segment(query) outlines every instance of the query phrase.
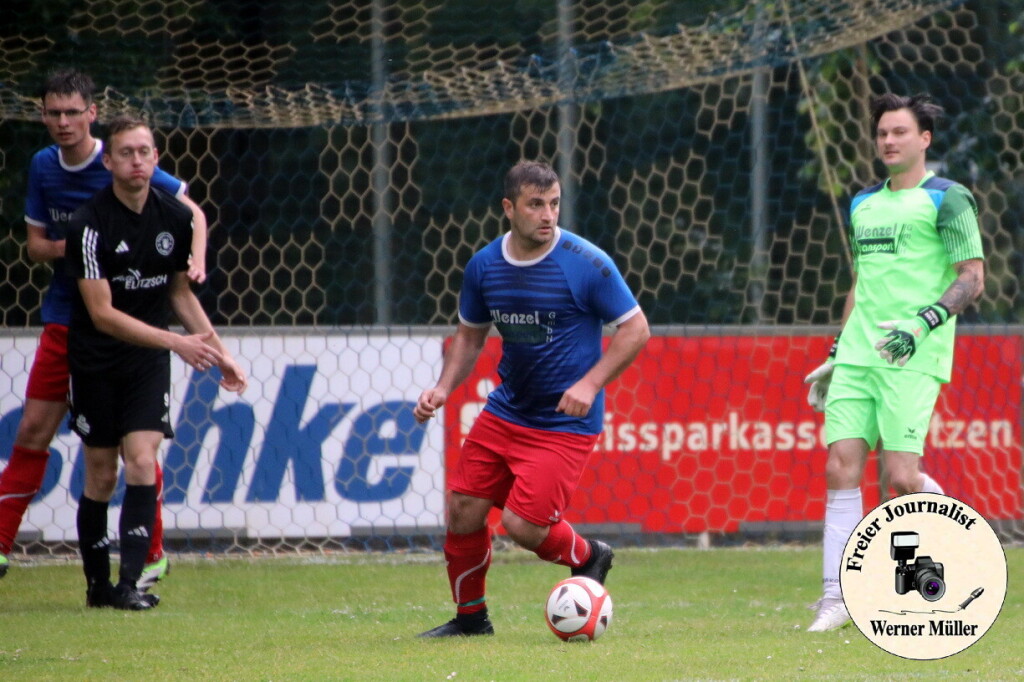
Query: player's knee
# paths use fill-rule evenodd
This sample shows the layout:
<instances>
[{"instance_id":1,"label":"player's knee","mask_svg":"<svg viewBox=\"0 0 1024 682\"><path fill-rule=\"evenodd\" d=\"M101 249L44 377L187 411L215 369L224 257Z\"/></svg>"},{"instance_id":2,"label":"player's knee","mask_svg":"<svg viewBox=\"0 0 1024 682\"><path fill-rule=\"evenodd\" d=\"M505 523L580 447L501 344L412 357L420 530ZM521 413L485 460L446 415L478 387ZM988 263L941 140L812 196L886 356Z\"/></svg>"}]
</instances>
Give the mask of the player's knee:
<instances>
[{"instance_id":1,"label":"player's knee","mask_svg":"<svg viewBox=\"0 0 1024 682\"><path fill-rule=\"evenodd\" d=\"M126 459L125 464L125 475L126 483L133 485L152 485L155 483L156 469L156 461L155 457L143 456L138 456L131 459Z\"/></svg>"},{"instance_id":2,"label":"player's knee","mask_svg":"<svg viewBox=\"0 0 1024 682\"><path fill-rule=\"evenodd\" d=\"M44 451L48 449L51 442L56 434L56 430L48 420L40 419L26 414L19 423L16 438L16 444L27 449Z\"/></svg>"},{"instance_id":3,"label":"player's knee","mask_svg":"<svg viewBox=\"0 0 1024 682\"><path fill-rule=\"evenodd\" d=\"M898 495L904 495L919 492L922 482L922 477L915 471L895 471L890 473L889 480L891 486Z\"/></svg>"},{"instance_id":4,"label":"player's knee","mask_svg":"<svg viewBox=\"0 0 1024 682\"><path fill-rule=\"evenodd\" d=\"M524 520L506 508L502 513L502 524L510 538L519 544L522 544L521 540L525 534Z\"/></svg>"},{"instance_id":5,"label":"player's knee","mask_svg":"<svg viewBox=\"0 0 1024 682\"><path fill-rule=\"evenodd\" d=\"M95 500L109 500L113 495L117 481L117 467L115 462L115 466L93 466L87 467L85 488L86 496Z\"/></svg>"},{"instance_id":6,"label":"player's knee","mask_svg":"<svg viewBox=\"0 0 1024 682\"><path fill-rule=\"evenodd\" d=\"M486 525L488 513L490 509L490 502L458 494L452 494L449 499L448 508L448 529L455 534L468 534L478 531Z\"/></svg>"},{"instance_id":7,"label":"player's knee","mask_svg":"<svg viewBox=\"0 0 1024 682\"><path fill-rule=\"evenodd\" d=\"M502 524L511 539L523 548L533 550L542 543L548 531L547 527L539 526L528 521L506 508L502 515Z\"/></svg>"},{"instance_id":8,"label":"player's knee","mask_svg":"<svg viewBox=\"0 0 1024 682\"><path fill-rule=\"evenodd\" d=\"M859 468L853 463L842 457L831 454L827 458L825 470L826 479L828 488L834 490L843 490L853 488L859 486Z\"/></svg>"}]
</instances>

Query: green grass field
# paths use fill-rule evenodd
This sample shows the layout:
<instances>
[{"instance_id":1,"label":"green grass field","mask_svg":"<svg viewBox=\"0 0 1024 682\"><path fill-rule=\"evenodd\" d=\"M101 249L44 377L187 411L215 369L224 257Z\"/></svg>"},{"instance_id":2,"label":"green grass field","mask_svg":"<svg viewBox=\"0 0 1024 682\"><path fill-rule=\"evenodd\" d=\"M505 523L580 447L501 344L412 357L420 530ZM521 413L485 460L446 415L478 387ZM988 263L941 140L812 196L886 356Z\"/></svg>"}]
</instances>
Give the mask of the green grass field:
<instances>
[{"instance_id":1,"label":"green grass field","mask_svg":"<svg viewBox=\"0 0 1024 682\"><path fill-rule=\"evenodd\" d=\"M610 630L596 643L568 644L557 640L545 627L542 610L547 591L568 572L521 551L498 552L489 576L488 593L495 637L424 642L414 635L452 617L443 561L439 553L265 558L256 559L176 557L170 578L156 589L164 601L153 613L134 613L85 609L81 567L75 563L17 564L0 583L0 678L7 680L457 680L908 679L1019 679L1024 677L1024 598L1019 587L1024 581L1024 549L1006 549L1010 584L1001 616L982 640L955 656L935 661L904 660L878 649L852 625L835 632L808 635L804 630L813 616L805 607L819 595L819 547L697 550L620 549L608 583L616 608Z\"/></svg>"}]
</instances>

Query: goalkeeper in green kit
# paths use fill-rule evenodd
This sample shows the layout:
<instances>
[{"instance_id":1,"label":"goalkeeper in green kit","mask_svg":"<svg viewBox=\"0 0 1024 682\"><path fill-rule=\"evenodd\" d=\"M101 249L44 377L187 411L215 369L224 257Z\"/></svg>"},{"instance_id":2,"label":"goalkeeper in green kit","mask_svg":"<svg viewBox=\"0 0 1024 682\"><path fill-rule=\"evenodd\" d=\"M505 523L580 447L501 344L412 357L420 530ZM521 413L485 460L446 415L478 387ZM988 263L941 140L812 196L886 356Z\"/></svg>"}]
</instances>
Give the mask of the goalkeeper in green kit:
<instances>
[{"instance_id":1,"label":"goalkeeper in green kit","mask_svg":"<svg viewBox=\"0 0 1024 682\"><path fill-rule=\"evenodd\" d=\"M805 378L811 385L808 400L817 411L824 411L828 452L826 468L827 489L823 554L823 596L816 605L817 615L808 632L834 630L851 620L840 591L839 574L844 545L863 516L860 484L867 455L876 445L893 489L899 494L943 491L919 466L940 386L951 379L956 317L983 292L984 266L975 199L965 187L926 170L925 158L941 108L925 96L906 97L887 94L873 100L871 108L877 151L888 171L888 181L858 192L850 208L850 239L854 271L853 289L845 304L842 329L826 362Z\"/></svg>"}]
</instances>

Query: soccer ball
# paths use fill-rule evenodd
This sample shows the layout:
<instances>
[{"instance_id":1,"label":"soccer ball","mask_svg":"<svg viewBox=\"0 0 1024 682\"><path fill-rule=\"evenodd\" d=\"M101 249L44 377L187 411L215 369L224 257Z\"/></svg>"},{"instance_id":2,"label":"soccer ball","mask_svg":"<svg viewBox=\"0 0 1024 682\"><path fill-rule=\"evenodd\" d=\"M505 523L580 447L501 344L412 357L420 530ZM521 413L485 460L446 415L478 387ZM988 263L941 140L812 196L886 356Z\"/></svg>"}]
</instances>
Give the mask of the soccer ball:
<instances>
[{"instance_id":1,"label":"soccer ball","mask_svg":"<svg viewBox=\"0 0 1024 682\"><path fill-rule=\"evenodd\" d=\"M610 595L603 585L593 579L584 577L571 577L556 584L551 591L546 603L545 615L548 626L555 635L565 641L590 641L595 640L604 633L611 622L613 605Z\"/></svg>"}]
</instances>

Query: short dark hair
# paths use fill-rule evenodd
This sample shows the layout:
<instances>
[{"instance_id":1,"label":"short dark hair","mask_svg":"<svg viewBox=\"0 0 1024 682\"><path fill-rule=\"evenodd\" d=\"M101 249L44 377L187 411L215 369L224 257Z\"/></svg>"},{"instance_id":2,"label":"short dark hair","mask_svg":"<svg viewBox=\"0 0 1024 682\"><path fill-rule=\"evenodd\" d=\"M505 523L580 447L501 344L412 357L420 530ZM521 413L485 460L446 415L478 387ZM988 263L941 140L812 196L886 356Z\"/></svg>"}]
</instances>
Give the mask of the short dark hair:
<instances>
[{"instance_id":1,"label":"short dark hair","mask_svg":"<svg viewBox=\"0 0 1024 682\"><path fill-rule=\"evenodd\" d=\"M119 133L141 127L151 130L147 122L143 119L137 116L122 113L114 116L106 125L106 135L104 141L104 154L110 154L112 147L112 138Z\"/></svg>"},{"instance_id":2,"label":"short dark hair","mask_svg":"<svg viewBox=\"0 0 1024 682\"><path fill-rule=\"evenodd\" d=\"M560 181L557 174L548 164L534 161L520 161L511 168L506 175L504 185L504 197L508 199L514 203L525 186L533 186L545 191Z\"/></svg>"},{"instance_id":3,"label":"short dark hair","mask_svg":"<svg viewBox=\"0 0 1024 682\"><path fill-rule=\"evenodd\" d=\"M935 122L944 113L944 109L927 94L920 94L912 96L902 96L891 93L887 93L880 96L873 98L871 102L872 130L876 132L880 120L883 114L901 109L908 109L914 117L921 131L934 132Z\"/></svg>"},{"instance_id":4,"label":"short dark hair","mask_svg":"<svg viewBox=\"0 0 1024 682\"><path fill-rule=\"evenodd\" d=\"M95 85L91 77L75 69L64 69L50 73L41 88L40 99L45 99L46 95L51 94L65 96L80 94L87 105L92 104L95 91Z\"/></svg>"}]
</instances>

